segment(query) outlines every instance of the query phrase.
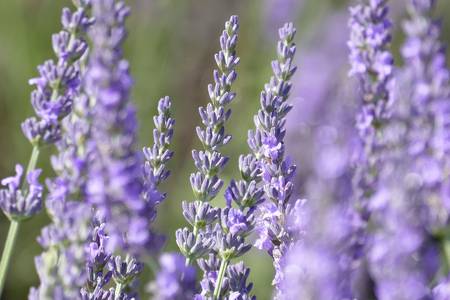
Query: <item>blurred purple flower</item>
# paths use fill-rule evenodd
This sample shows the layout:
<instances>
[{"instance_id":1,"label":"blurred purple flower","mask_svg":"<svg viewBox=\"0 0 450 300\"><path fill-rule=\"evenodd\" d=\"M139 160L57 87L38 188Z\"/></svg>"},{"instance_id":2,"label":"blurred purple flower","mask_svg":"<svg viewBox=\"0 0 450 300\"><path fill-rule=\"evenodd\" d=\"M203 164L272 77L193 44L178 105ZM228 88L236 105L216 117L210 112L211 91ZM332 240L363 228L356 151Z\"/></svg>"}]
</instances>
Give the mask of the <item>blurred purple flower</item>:
<instances>
[{"instance_id":1,"label":"blurred purple flower","mask_svg":"<svg viewBox=\"0 0 450 300\"><path fill-rule=\"evenodd\" d=\"M129 9L122 1L102 0L92 2L92 13L96 21L89 32L93 45L86 73L85 88L90 98L95 100L95 105L92 114L92 132L88 145L93 152L89 167L89 177L87 188L89 203L93 204L106 224L106 231L109 236L107 243L108 252L121 249L134 255L145 253L147 244L150 238L148 213L151 208L141 197L143 190L143 182L140 156L136 149L136 135L137 123L134 109L129 100L132 79L129 73L129 66L122 56L122 45L126 35L124 24L126 17L129 13Z\"/></svg>"},{"instance_id":2,"label":"blurred purple flower","mask_svg":"<svg viewBox=\"0 0 450 300\"><path fill-rule=\"evenodd\" d=\"M174 253L166 253L161 256L159 261L161 269L158 273L154 282L150 286L150 291L154 294L154 299L161 300L189 300L193 298L196 288L196 272L194 267L190 266L186 266L186 259L182 255Z\"/></svg>"}]
</instances>

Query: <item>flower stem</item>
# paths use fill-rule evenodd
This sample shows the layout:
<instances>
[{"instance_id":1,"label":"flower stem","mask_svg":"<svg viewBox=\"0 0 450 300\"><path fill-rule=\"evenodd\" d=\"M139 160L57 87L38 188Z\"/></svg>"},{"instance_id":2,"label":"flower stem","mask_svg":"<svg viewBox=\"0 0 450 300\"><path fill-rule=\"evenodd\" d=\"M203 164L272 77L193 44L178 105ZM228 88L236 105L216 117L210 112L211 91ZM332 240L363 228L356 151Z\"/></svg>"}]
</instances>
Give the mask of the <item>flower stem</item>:
<instances>
[{"instance_id":1,"label":"flower stem","mask_svg":"<svg viewBox=\"0 0 450 300\"><path fill-rule=\"evenodd\" d=\"M40 151L39 146L33 146L32 154L31 155L26 171L26 175L30 172L34 170L36 167L36 166L38 159Z\"/></svg>"},{"instance_id":2,"label":"flower stem","mask_svg":"<svg viewBox=\"0 0 450 300\"><path fill-rule=\"evenodd\" d=\"M20 221L18 220L11 219L8 233L5 244L0 263L0 299L2 294L9 266L19 231ZM39 146L35 145L33 148L29 162L27 167L25 177L30 172L35 169L38 160L39 154ZM25 178L22 183L22 188L23 190L27 188L27 182Z\"/></svg>"},{"instance_id":3,"label":"flower stem","mask_svg":"<svg viewBox=\"0 0 450 300\"><path fill-rule=\"evenodd\" d=\"M11 220L10 226L1 259L0 264L0 297L1 297L5 282L6 278L7 271L10 263L17 236L19 229L19 222L15 220Z\"/></svg>"},{"instance_id":4,"label":"flower stem","mask_svg":"<svg viewBox=\"0 0 450 300\"><path fill-rule=\"evenodd\" d=\"M115 300L119 299L119 298L121 294L123 285L121 283L117 283L115 290L115 295L114 299L117 299Z\"/></svg>"},{"instance_id":5,"label":"flower stem","mask_svg":"<svg viewBox=\"0 0 450 300\"><path fill-rule=\"evenodd\" d=\"M220 298L220 294L222 286L224 275L229 263L229 260L227 259L222 259L221 263L217 280L213 295L213 298L214 300L218 300Z\"/></svg>"},{"instance_id":6,"label":"flower stem","mask_svg":"<svg viewBox=\"0 0 450 300\"><path fill-rule=\"evenodd\" d=\"M446 272L447 274L450 270L450 240L446 239L444 239L442 243L442 250L443 254L444 266L446 270Z\"/></svg>"}]
</instances>

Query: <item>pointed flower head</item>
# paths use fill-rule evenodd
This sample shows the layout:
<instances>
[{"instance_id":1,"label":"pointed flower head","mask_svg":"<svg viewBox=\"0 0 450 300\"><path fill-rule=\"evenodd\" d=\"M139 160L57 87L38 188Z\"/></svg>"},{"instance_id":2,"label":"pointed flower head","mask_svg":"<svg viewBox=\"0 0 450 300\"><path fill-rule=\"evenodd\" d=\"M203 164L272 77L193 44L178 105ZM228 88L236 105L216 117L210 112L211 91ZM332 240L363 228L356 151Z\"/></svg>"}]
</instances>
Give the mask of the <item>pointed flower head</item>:
<instances>
[{"instance_id":1,"label":"pointed flower head","mask_svg":"<svg viewBox=\"0 0 450 300\"><path fill-rule=\"evenodd\" d=\"M39 169L31 171L25 177L23 168L19 163L16 167L16 176L8 177L0 181L3 187L0 191L0 206L4 213L12 220L20 220L27 219L40 212L42 205L42 193L43 189L42 185L38 182L38 178L41 172Z\"/></svg>"}]
</instances>

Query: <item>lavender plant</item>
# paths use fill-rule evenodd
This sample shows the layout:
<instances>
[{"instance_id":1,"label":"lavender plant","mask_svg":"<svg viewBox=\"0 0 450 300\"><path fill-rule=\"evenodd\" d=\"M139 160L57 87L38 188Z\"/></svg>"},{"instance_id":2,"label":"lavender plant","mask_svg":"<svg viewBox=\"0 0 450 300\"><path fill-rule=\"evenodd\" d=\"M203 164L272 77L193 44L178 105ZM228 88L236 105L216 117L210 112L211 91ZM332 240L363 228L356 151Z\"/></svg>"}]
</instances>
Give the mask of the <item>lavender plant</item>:
<instances>
[{"instance_id":1,"label":"lavender plant","mask_svg":"<svg viewBox=\"0 0 450 300\"><path fill-rule=\"evenodd\" d=\"M57 59L38 66L39 76L29 82L36 87L30 98L37 115L23 122L22 129L34 148L27 170L17 164L16 175L1 180L0 206L12 223L0 265L0 294L20 223L38 213L44 205L51 222L43 228L38 240L44 251L34 259L40 283L29 291L29 300L64 299L102 300L139 299L143 290L139 280L147 265L152 265L153 277L147 289L155 299L213 299L255 299L250 269L241 261L253 244L270 255L275 269L273 299L448 299L449 250L448 225L450 77L440 36L440 25L433 17L434 0L409 0L407 19L402 26L407 38L401 51L405 64L402 68L396 68L390 51L391 25L387 0L367 0L350 9L350 74L358 80L360 109L355 120L360 139L355 149L355 169L348 166L348 155L322 155L322 151L337 151L336 132L320 125L319 145L325 145L313 162L315 169L328 164L333 171L319 170L295 178L296 166L287 155L285 140L287 117L293 106L288 103L293 84L296 28L290 22L280 28L276 59L272 63L273 74L261 93L259 110L253 119L255 128L249 131L247 141L252 153L239 156L239 179L231 179L224 192L225 207L215 206L225 183L223 172L230 158L221 152L231 139L224 126L231 116L230 105L237 96L231 88L237 77L236 68L240 60L236 53L239 25L238 16L231 16L220 37L220 50L214 56L217 67L213 72L214 83L208 86L209 102L198 110L203 124L195 129L203 149L191 151L196 171L189 176L194 201L182 201L182 214L190 226L176 230L176 242L182 254L165 252L157 259L166 237L156 232L154 225L159 206L168 197L159 187L170 175L167 164L175 153L169 148L173 138L175 121L171 114L172 100L168 97L160 98L154 119L153 143L139 152L137 146L137 117L130 97L133 81L122 49L126 36L125 22L130 11L123 0L73 0L77 10L62 9L62 32L53 36L52 43ZM40 170L36 168L40 149L49 143L57 147L50 161L55 175L46 180L47 194L39 181ZM340 117L326 123L347 130L343 135L346 152L352 145L348 112L337 111L330 103L332 113L322 113L322 118ZM299 183L298 193L310 192L311 200L294 200L294 182ZM328 103L345 101L340 92ZM324 191L317 191L325 182L333 183ZM317 179L329 175L333 180ZM353 185L348 184L353 172Z\"/></svg>"},{"instance_id":2,"label":"lavender plant","mask_svg":"<svg viewBox=\"0 0 450 300\"><path fill-rule=\"evenodd\" d=\"M393 57L389 50L391 38L391 23L388 17L389 9L385 0L365 2L355 6L350 9L351 16L349 26L351 31L348 45L350 50L349 59L351 66L350 75L354 76L360 81L361 97L361 107L356 119L356 126L359 132L360 140L360 148L356 152L355 170L353 181L354 204L361 221L359 226L356 230L359 237L356 240L356 256L360 256L366 242L366 227L370 217L370 200L376 191L379 177L378 170L380 168L383 145L381 130L388 120L390 115L390 108L392 101L392 97L390 89L393 74Z\"/></svg>"},{"instance_id":3,"label":"lavender plant","mask_svg":"<svg viewBox=\"0 0 450 300\"><path fill-rule=\"evenodd\" d=\"M260 177L266 200L263 204L258 206L257 229L259 236L255 246L268 252L273 259L275 270L275 276L273 283L277 289L277 293L281 293L278 287L283 277L282 262L287 250L298 236L295 232L291 231L286 221L294 206L301 202L297 201L295 205L290 200L293 189L292 181L296 168L285 156L285 150L284 143L286 115L292 108L287 102L292 85L290 79L297 69L293 64L293 59L296 51L296 47L293 41L296 31L292 23L287 23L279 31L280 38L277 48L278 59L272 62L273 75L261 94L260 102L261 107L254 119L256 129L248 132L248 144L252 151L254 157L257 161L257 171L252 171L252 175Z\"/></svg>"},{"instance_id":4,"label":"lavender plant","mask_svg":"<svg viewBox=\"0 0 450 300\"><path fill-rule=\"evenodd\" d=\"M398 76L399 85L396 102L397 108L393 117L392 124L386 133L392 146L391 156L386 159L388 165L383 173L384 181L374 204L378 210L375 218L378 230L374 232L374 244L369 257L372 263L372 272L377 282L377 294L380 299L408 299L412 297L441 297L442 285L432 293L430 289L436 279L447 273L448 254L445 249L447 241L446 234L442 235L448 223L448 212L445 205L447 196L443 188L449 182L445 171L446 161L443 145L445 138L442 134L445 124L442 120L448 119L448 71L445 61L445 53L439 40L440 28L431 15L436 1L411 1L408 6L409 19L403 23L407 38L402 49L405 67ZM400 240L409 247L399 248L395 247ZM388 268L391 264L396 264L396 268ZM445 250L440 254L439 247ZM393 179L397 184L393 185Z\"/></svg>"},{"instance_id":5,"label":"lavender plant","mask_svg":"<svg viewBox=\"0 0 450 300\"><path fill-rule=\"evenodd\" d=\"M48 60L38 67L39 76L28 81L35 87L31 94L31 101L37 117L30 117L22 123L23 133L33 146L32 153L24 175L22 165L16 165L16 176L4 179L1 184L7 188L0 190L0 206L11 222L0 265L0 296L2 292L7 271L21 222L40 212L42 205L42 195L43 187L39 184L38 179L40 172L36 167L40 151L43 146L61 141L61 121L71 112L73 100L79 95L83 62L88 47L82 36L93 21L86 15L90 5L89 1L74 1L76 8L75 13L67 8L63 9L61 19L63 30L52 36L52 44L57 60Z\"/></svg>"},{"instance_id":6,"label":"lavender plant","mask_svg":"<svg viewBox=\"0 0 450 300\"><path fill-rule=\"evenodd\" d=\"M238 280L242 272L246 272L243 267L229 266L231 260L244 254L252 247L244 242L243 234L249 232L248 221L240 210L229 207L222 209L213 207L209 202L216 197L223 185L223 181L218 176L225 166L229 158L218 152L219 148L229 143L231 136L225 133L224 123L231 117L231 109L226 107L235 99L235 93L231 91L231 86L237 77L235 68L239 62L236 52L239 25L237 16L233 16L225 24L225 29L220 38L221 50L214 56L218 69L213 71L215 83L208 86L209 95L211 102L198 110L205 128L197 127L197 134L205 150L193 150L192 155L198 172L191 174L191 184L195 199L193 203L183 202L183 214L185 218L192 227L192 232L187 228L177 230L176 234L178 246L187 259L186 264L190 264L194 259L198 259L198 263L203 272L203 278L201 284L202 292L195 297L199 299L220 299L232 296L241 285L229 285L232 280ZM208 259L201 258L209 253ZM246 275L243 284L246 286ZM237 278L229 278L230 274Z\"/></svg>"}]
</instances>

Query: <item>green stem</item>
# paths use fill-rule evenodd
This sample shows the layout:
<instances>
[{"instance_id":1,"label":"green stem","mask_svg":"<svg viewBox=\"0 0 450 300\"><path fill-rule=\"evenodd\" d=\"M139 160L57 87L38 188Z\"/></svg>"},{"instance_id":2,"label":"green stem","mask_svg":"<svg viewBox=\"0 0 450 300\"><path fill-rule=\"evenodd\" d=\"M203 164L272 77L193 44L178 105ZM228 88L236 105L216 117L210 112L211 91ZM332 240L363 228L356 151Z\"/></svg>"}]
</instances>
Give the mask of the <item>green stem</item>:
<instances>
[{"instance_id":1,"label":"green stem","mask_svg":"<svg viewBox=\"0 0 450 300\"><path fill-rule=\"evenodd\" d=\"M449 272L450 268L450 240L446 239L444 239L442 245L442 250L444 258L444 265L446 269L446 273Z\"/></svg>"},{"instance_id":2,"label":"green stem","mask_svg":"<svg viewBox=\"0 0 450 300\"><path fill-rule=\"evenodd\" d=\"M0 264L0 297L1 297L10 263L14 248L17 238L19 230L20 225L20 221L18 220L11 219L9 229L1 259ZM35 169L39 155L39 148L36 144L33 148L29 162L27 167L25 177L30 172ZM23 179L21 189L23 190L27 188L27 183L26 179Z\"/></svg>"},{"instance_id":3,"label":"green stem","mask_svg":"<svg viewBox=\"0 0 450 300\"><path fill-rule=\"evenodd\" d=\"M115 295L114 299L119 299L120 295L121 294L123 285L121 283L117 283L115 290Z\"/></svg>"},{"instance_id":4,"label":"green stem","mask_svg":"<svg viewBox=\"0 0 450 300\"><path fill-rule=\"evenodd\" d=\"M214 291L213 298L214 300L218 300L220 298L220 294L222 286L224 275L229 263L229 260L227 259L222 259L221 263L217 280L216 285Z\"/></svg>"},{"instance_id":5,"label":"green stem","mask_svg":"<svg viewBox=\"0 0 450 300\"><path fill-rule=\"evenodd\" d=\"M15 220L11 220L10 226L4 248L2 256L0 263L0 297L1 297L5 282L8 269L11 259L13 252L14 246L17 238L17 234L19 230L19 222Z\"/></svg>"},{"instance_id":6,"label":"green stem","mask_svg":"<svg viewBox=\"0 0 450 300\"><path fill-rule=\"evenodd\" d=\"M36 168L36 166L38 159L40 151L39 146L35 145L37 146L33 146L32 154L31 155L26 171L26 175L30 172Z\"/></svg>"}]
</instances>

